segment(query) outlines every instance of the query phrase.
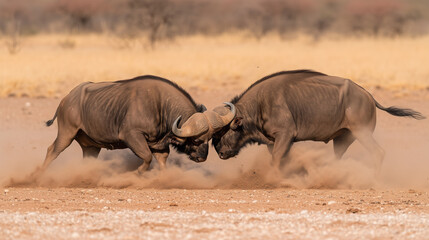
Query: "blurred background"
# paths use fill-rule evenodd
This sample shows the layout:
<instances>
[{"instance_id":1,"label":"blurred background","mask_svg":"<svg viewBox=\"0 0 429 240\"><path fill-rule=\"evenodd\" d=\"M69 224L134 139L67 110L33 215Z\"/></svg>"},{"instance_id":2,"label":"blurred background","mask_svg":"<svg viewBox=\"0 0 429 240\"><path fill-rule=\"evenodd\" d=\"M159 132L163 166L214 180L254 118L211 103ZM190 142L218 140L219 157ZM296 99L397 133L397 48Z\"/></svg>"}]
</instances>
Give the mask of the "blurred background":
<instances>
[{"instance_id":1,"label":"blurred background","mask_svg":"<svg viewBox=\"0 0 429 240\"><path fill-rule=\"evenodd\" d=\"M75 85L84 81L110 81L129 78L145 74L152 74L171 79L188 88L193 88L203 91L227 86L234 91L243 89L259 78L277 71L306 68L349 78L366 87L384 88L396 91L422 90L429 89L429 36L429 1L423 0L214 0L12 0L0 0L0 96L61 97Z\"/></svg>"}]
</instances>

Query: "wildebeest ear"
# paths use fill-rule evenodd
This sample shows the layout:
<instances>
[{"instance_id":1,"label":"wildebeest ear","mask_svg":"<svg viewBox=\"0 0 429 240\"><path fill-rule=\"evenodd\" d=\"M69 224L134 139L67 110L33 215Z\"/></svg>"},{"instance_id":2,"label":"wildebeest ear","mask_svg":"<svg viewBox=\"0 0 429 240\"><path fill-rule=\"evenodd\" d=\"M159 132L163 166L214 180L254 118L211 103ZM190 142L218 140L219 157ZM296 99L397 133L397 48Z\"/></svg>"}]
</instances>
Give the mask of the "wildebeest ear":
<instances>
[{"instance_id":1,"label":"wildebeest ear","mask_svg":"<svg viewBox=\"0 0 429 240\"><path fill-rule=\"evenodd\" d=\"M236 130L238 127L242 126L242 119L244 118L240 117L235 117L237 118L234 118L230 125L230 127L232 130Z\"/></svg>"},{"instance_id":2,"label":"wildebeest ear","mask_svg":"<svg viewBox=\"0 0 429 240\"><path fill-rule=\"evenodd\" d=\"M185 144L186 138L181 138L176 136L172 136L170 139L170 143L178 145L182 145L184 142Z\"/></svg>"},{"instance_id":3,"label":"wildebeest ear","mask_svg":"<svg viewBox=\"0 0 429 240\"><path fill-rule=\"evenodd\" d=\"M201 104L200 107L200 112L204 112L208 110L207 109L205 105Z\"/></svg>"}]
</instances>

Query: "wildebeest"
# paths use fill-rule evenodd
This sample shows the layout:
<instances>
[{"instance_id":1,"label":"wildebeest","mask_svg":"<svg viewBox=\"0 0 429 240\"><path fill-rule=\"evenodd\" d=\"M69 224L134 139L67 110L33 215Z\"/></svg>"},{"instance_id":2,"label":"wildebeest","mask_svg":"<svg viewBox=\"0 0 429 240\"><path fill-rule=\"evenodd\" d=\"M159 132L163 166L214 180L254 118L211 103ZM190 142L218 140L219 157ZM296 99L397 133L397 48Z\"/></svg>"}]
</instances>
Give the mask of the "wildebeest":
<instances>
[{"instance_id":1,"label":"wildebeest","mask_svg":"<svg viewBox=\"0 0 429 240\"><path fill-rule=\"evenodd\" d=\"M83 83L73 89L60 103L52 120L47 121L46 125L51 126L56 117L58 124L58 134L53 144L48 148L46 157L42 167L35 172L42 173L55 158L75 140L80 144L84 157L97 157L101 148L114 149L129 148L139 157L143 160L143 164L137 169L140 173L148 169L152 159L152 155L158 160L161 169L165 167L165 163L169 153L169 144L173 145L179 152L188 154L190 159L197 162L205 161L208 153L209 129L214 124L208 123L207 115L213 115L211 111L207 112L204 106L196 104L187 92L171 81L155 76L146 75L127 80L95 83L89 82ZM218 117L228 124L232 119L233 115ZM178 128L178 124L181 119L185 120Z\"/></svg>"},{"instance_id":2,"label":"wildebeest","mask_svg":"<svg viewBox=\"0 0 429 240\"><path fill-rule=\"evenodd\" d=\"M309 140L328 142L333 139L334 151L337 157L341 158L347 149L356 139L377 158L376 166L379 171L385 151L377 144L372 135L376 124L376 107L395 116L406 116L421 119L425 118L420 113L413 110L394 107L385 108L376 101L370 93L350 80L308 70L297 70L280 72L264 77L253 84L245 91L233 99L231 107L218 107L213 110L222 114L231 110L236 115L231 123L213 135L212 142L221 159L227 159L237 155L245 145L251 143L266 144L272 155L272 163L277 169L294 142Z\"/></svg>"}]
</instances>

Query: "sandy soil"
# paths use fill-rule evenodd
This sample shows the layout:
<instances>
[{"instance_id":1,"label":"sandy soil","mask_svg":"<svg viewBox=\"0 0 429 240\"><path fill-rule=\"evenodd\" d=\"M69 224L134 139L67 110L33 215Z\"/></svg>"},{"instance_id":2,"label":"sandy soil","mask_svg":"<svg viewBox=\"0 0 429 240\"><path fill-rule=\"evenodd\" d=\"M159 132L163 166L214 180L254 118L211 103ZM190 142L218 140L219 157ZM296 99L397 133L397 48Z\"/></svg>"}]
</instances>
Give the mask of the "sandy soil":
<instances>
[{"instance_id":1,"label":"sandy soil","mask_svg":"<svg viewBox=\"0 0 429 240\"><path fill-rule=\"evenodd\" d=\"M379 111L375 137L387 153L380 178L375 178L371 158L359 143L354 143L341 161L337 161L333 156L331 144L309 142L296 144L292 150L290 162L283 168L284 178L282 185L265 181L270 157L264 146L249 146L236 158L226 161L219 160L211 147L208 160L204 163L197 164L176 153L171 154L166 172L158 172L155 160L150 172L138 177L133 171L140 161L127 150L115 151L102 151L99 160L81 159L81 153L77 144L72 144L51 166L40 182L23 185L16 184L43 161L47 146L54 140L57 126L46 128L42 123L52 117L60 99L0 98L0 239L100 239L153 239L157 238L178 239L241 239L246 238L297 239L425 239L429 233L429 120L420 121L395 117ZM373 94L379 102L386 106L394 105L416 109L429 116L429 92L389 92L378 89L371 89ZM195 99L211 108L234 96L234 91L205 91L189 89Z\"/></svg>"}]
</instances>

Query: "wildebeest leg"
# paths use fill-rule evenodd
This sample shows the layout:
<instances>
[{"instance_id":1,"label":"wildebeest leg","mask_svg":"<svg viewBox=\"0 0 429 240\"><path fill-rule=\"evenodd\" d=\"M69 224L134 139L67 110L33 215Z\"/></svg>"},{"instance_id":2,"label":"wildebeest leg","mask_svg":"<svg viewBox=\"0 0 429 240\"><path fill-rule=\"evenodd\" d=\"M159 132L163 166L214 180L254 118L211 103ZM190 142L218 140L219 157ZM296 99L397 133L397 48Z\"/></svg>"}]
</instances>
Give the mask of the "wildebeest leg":
<instances>
[{"instance_id":1,"label":"wildebeest leg","mask_svg":"<svg viewBox=\"0 0 429 240\"><path fill-rule=\"evenodd\" d=\"M46 156L43 164L41 168L36 169L36 170L32 175L32 176L37 178L39 175L43 173L53 160L55 160L62 151L63 151L70 145L74 138L77 132L77 130L72 130L68 129L67 131L61 131L60 128L59 129L57 137L53 143L48 148Z\"/></svg>"},{"instance_id":2,"label":"wildebeest leg","mask_svg":"<svg viewBox=\"0 0 429 240\"><path fill-rule=\"evenodd\" d=\"M139 166L138 170L137 170L139 174L144 174L142 173L146 172L150 165L152 159L152 157L150 161L143 160L143 164L140 166Z\"/></svg>"},{"instance_id":3,"label":"wildebeest leg","mask_svg":"<svg viewBox=\"0 0 429 240\"><path fill-rule=\"evenodd\" d=\"M82 149L83 153L83 158L89 158L89 157L93 158L97 158L101 149L102 148L94 147L89 147L80 145Z\"/></svg>"},{"instance_id":4,"label":"wildebeest leg","mask_svg":"<svg viewBox=\"0 0 429 240\"><path fill-rule=\"evenodd\" d=\"M141 132L137 131L133 131L131 132L130 132L125 135L123 140L134 153L143 160L143 164L138 168L138 173L141 174L145 172L148 168L152 160L152 152L151 152L146 139L142 134Z\"/></svg>"},{"instance_id":5,"label":"wildebeest leg","mask_svg":"<svg viewBox=\"0 0 429 240\"><path fill-rule=\"evenodd\" d=\"M292 135L287 133L288 132L280 132L275 135L275 139L274 144L272 148L272 172L269 177L271 180L276 181L280 179L281 179L280 169L280 165L281 163L286 157L289 151L292 144Z\"/></svg>"},{"instance_id":6,"label":"wildebeest leg","mask_svg":"<svg viewBox=\"0 0 429 240\"><path fill-rule=\"evenodd\" d=\"M286 157L291 147L293 138L291 134L285 133L277 133L275 137L275 141L274 145L272 149L272 154L273 160L272 165L279 170L280 164Z\"/></svg>"},{"instance_id":7,"label":"wildebeest leg","mask_svg":"<svg viewBox=\"0 0 429 240\"><path fill-rule=\"evenodd\" d=\"M160 170L164 170L166 167L166 161L168 157L169 153L169 149L166 149L168 150L157 152L153 152L154 157L155 157L159 164Z\"/></svg>"},{"instance_id":8,"label":"wildebeest leg","mask_svg":"<svg viewBox=\"0 0 429 240\"><path fill-rule=\"evenodd\" d=\"M42 167L43 170L47 168L53 160L55 160L61 152L62 152L70 145L73 140L75 133L76 135L76 130L72 133L61 133L59 132L57 137L53 144L49 147L48 148L46 157Z\"/></svg>"},{"instance_id":9,"label":"wildebeest leg","mask_svg":"<svg viewBox=\"0 0 429 240\"><path fill-rule=\"evenodd\" d=\"M372 131L355 131L357 132L353 132L353 134L364 147L376 158L376 171L377 175L380 172L383 160L385 153L384 151L375 140L372 135Z\"/></svg>"},{"instance_id":10,"label":"wildebeest leg","mask_svg":"<svg viewBox=\"0 0 429 240\"><path fill-rule=\"evenodd\" d=\"M341 159L344 154L348 148L355 140L355 138L351 132L352 131L347 130L346 132L341 135L334 138L333 141L334 150L335 154L338 159Z\"/></svg>"},{"instance_id":11,"label":"wildebeest leg","mask_svg":"<svg viewBox=\"0 0 429 240\"><path fill-rule=\"evenodd\" d=\"M82 136L87 136L85 135L79 135L79 132L75 138L75 139L79 144L82 149L83 154L83 158L89 158L87 157L97 158L101 149L101 148L93 146L88 146L86 138Z\"/></svg>"},{"instance_id":12,"label":"wildebeest leg","mask_svg":"<svg viewBox=\"0 0 429 240\"><path fill-rule=\"evenodd\" d=\"M270 171L266 176L267 176L267 181L278 185L279 181L281 185L289 186L289 183L285 183L281 182L282 176L280 172L280 164L286 157L289 151L292 144L293 137L289 134L285 132L283 132L275 135L275 140L274 145L268 145L268 149L272 154L272 167Z\"/></svg>"}]
</instances>

